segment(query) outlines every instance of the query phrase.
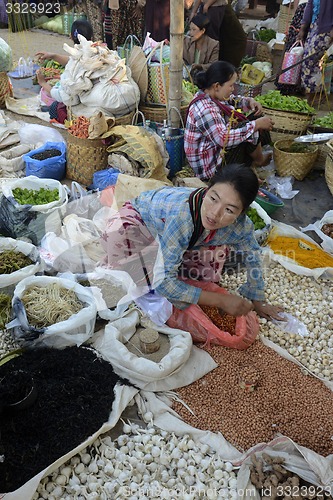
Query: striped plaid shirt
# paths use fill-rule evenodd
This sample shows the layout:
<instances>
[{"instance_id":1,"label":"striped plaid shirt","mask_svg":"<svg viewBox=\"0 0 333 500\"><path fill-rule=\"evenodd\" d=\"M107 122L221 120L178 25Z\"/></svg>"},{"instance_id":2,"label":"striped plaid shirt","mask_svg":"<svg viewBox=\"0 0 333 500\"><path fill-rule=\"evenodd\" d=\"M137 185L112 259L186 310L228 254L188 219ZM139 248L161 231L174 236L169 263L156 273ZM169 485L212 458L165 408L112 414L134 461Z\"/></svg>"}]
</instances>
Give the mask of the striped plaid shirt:
<instances>
[{"instance_id":1,"label":"striped plaid shirt","mask_svg":"<svg viewBox=\"0 0 333 500\"><path fill-rule=\"evenodd\" d=\"M158 239L163 256L165 277L162 283L156 288L158 292L172 302L176 307L183 309L198 302L201 289L188 285L178 279L179 267L190 242L194 227L188 201L192 188L166 187L157 190L149 191L143 193L131 201L134 208L138 211L151 234ZM204 242L210 232L205 229L192 250L199 248L224 245L231 246L237 251L244 253L247 272L247 282L240 287L239 292L250 300L265 300L264 283L261 270L260 248L254 237L253 224L247 216L241 215L236 222L229 226L218 229L213 237L208 242Z\"/></svg>"},{"instance_id":2,"label":"striped plaid shirt","mask_svg":"<svg viewBox=\"0 0 333 500\"><path fill-rule=\"evenodd\" d=\"M185 127L184 142L184 147L186 155L190 165L198 177L203 180L207 180L211 178L215 172L216 168L221 165L222 161L221 151L224 146L229 149L235 147L245 141L257 144L259 137L259 132L255 130L255 122L251 121L238 128L232 128L228 130L229 117L222 114L216 103L212 100L210 96L200 91L196 95L204 94L205 98L197 101L190 106ZM248 100L244 98L239 102L245 112L247 109ZM230 104L226 102L223 104Z\"/></svg>"}]
</instances>

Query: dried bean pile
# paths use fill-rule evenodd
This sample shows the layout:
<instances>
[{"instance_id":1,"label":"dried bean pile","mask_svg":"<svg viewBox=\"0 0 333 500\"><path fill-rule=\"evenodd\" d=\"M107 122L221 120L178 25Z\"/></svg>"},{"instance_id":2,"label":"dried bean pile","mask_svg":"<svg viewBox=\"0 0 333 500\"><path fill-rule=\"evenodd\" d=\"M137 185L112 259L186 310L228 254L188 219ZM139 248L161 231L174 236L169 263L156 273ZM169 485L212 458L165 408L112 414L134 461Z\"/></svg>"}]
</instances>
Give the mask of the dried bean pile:
<instances>
[{"instance_id":1,"label":"dried bean pile","mask_svg":"<svg viewBox=\"0 0 333 500\"><path fill-rule=\"evenodd\" d=\"M217 307L207 306L200 306L203 311L209 318L215 326L216 326L222 331L230 333L231 335L235 335L236 317L233 316L226 313L221 313Z\"/></svg>"},{"instance_id":2,"label":"dried bean pile","mask_svg":"<svg viewBox=\"0 0 333 500\"><path fill-rule=\"evenodd\" d=\"M194 412L194 417L181 403L175 402L173 407L187 423L198 428L222 433L227 440L240 450L246 450L257 443L270 441L279 433L288 436L297 443L325 456L333 452L333 421L330 410L333 403L333 393L320 380L304 374L299 366L287 360L258 340L245 351L215 346L208 351L219 366L214 370L192 384L177 391L180 397ZM258 375L254 392L243 389L242 366L254 367Z\"/></svg>"},{"instance_id":3,"label":"dried bean pile","mask_svg":"<svg viewBox=\"0 0 333 500\"><path fill-rule=\"evenodd\" d=\"M70 347L62 350L44 348L25 352L20 356L0 366L0 379L8 378L14 370L22 370L28 372L34 379L38 392L37 400L31 407L13 413L3 410L1 417L0 452L6 459L0 463L0 492L7 492L15 490L57 459L73 449L101 427L108 419L114 399L114 387L118 381L128 383L117 376L113 371L111 364L100 358L94 350L81 347ZM0 395L1 402L7 388L3 386Z\"/></svg>"}]
</instances>

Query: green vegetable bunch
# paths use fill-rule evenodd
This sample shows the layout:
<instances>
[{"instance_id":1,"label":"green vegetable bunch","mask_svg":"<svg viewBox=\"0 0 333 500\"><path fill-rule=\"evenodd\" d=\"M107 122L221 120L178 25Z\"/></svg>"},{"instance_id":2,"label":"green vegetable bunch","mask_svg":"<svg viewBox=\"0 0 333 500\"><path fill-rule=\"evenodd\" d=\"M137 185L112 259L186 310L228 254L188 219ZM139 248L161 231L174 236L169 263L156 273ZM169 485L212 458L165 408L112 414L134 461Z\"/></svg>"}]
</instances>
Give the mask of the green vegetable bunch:
<instances>
[{"instance_id":1,"label":"green vegetable bunch","mask_svg":"<svg viewBox=\"0 0 333 500\"><path fill-rule=\"evenodd\" d=\"M276 31L272 29L269 29L263 28L258 31L258 36L261 41L263 41L267 43L271 40L275 38L276 38Z\"/></svg>"},{"instance_id":2,"label":"green vegetable bunch","mask_svg":"<svg viewBox=\"0 0 333 500\"><path fill-rule=\"evenodd\" d=\"M246 213L254 225L255 230L263 229L266 225L265 221L261 218L256 209L252 207L250 207L247 211Z\"/></svg>"},{"instance_id":3,"label":"green vegetable bunch","mask_svg":"<svg viewBox=\"0 0 333 500\"><path fill-rule=\"evenodd\" d=\"M314 122L314 125L320 126L320 127L333 129L333 112L331 112L321 117L316 118Z\"/></svg>"},{"instance_id":4,"label":"green vegetable bunch","mask_svg":"<svg viewBox=\"0 0 333 500\"><path fill-rule=\"evenodd\" d=\"M275 109L285 111L289 111L302 113L309 114L315 114L315 109L309 105L305 99L300 98L293 96L285 96L280 93L280 91L272 90L266 94L262 95L256 97L256 101L260 102L263 106L271 109Z\"/></svg>"},{"instance_id":5,"label":"green vegetable bunch","mask_svg":"<svg viewBox=\"0 0 333 500\"><path fill-rule=\"evenodd\" d=\"M186 80L183 80L183 86L185 89L185 90L189 92L193 95L199 90L197 86L191 82Z\"/></svg>"},{"instance_id":6,"label":"green vegetable bunch","mask_svg":"<svg viewBox=\"0 0 333 500\"><path fill-rule=\"evenodd\" d=\"M39 190L32 190L25 188L15 188L13 191L13 195L16 201L21 205L41 205L50 203L54 201L59 200L59 193L58 189L51 190L46 188L42 188Z\"/></svg>"}]
</instances>

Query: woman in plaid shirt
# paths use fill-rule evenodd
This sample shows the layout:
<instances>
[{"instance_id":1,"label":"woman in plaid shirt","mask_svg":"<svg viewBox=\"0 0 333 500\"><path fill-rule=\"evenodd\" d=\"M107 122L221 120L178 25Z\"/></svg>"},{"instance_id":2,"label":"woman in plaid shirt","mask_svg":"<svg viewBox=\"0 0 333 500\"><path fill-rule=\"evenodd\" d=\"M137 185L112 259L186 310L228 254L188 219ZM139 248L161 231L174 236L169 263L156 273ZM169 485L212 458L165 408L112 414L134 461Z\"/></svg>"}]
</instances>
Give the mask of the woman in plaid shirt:
<instances>
[{"instance_id":1,"label":"woman in plaid shirt","mask_svg":"<svg viewBox=\"0 0 333 500\"><path fill-rule=\"evenodd\" d=\"M153 289L165 297L177 308L184 309L192 304L216 306L235 316L247 314L252 309L267 319L274 318L279 319L278 314L282 309L265 303L264 283L261 269L260 248L255 238L253 224L245 213L258 191L258 179L253 171L241 165L228 165L213 177L209 188L198 188L164 187L156 190L144 192L123 206L118 213L109 219L102 237L102 245L106 251L105 266L115 269L122 269L129 273L143 294ZM220 283L225 257L229 246L242 253L247 270L247 281L238 289L242 296L231 294L223 295L219 293L203 290L186 282L186 278Z\"/></svg>"},{"instance_id":2,"label":"woman in plaid shirt","mask_svg":"<svg viewBox=\"0 0 333 500\"><path fill-rule=\"evenodd\" d=\"M197 176L204 181L208 181L223 164L239 162L250 166L252 162L258 166L268 165L272 155L263 153L259 131L272 131L273 121L268 116L260 116L262 112L262 106L252 98L240 98L239 104L245 112L254 110L254 119L248 121L244 115L236 111L233 105L234 101L233 89L238 76L235 67L226 61L216 61L207 70L196 74L195 82L201 90L197 93L189 106L185 129L184 142L185 152L189 163Z\"/></svg>"}]
</instances>

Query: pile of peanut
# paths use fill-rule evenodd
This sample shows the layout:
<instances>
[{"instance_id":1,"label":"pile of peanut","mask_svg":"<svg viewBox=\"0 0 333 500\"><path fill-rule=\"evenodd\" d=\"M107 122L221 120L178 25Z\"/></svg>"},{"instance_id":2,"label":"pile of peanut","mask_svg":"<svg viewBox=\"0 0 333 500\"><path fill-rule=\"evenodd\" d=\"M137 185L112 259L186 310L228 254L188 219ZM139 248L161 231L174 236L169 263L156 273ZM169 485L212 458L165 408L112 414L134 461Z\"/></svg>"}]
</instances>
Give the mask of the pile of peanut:
<instances>
[{"instance_id":1,"label":"pile of peanut","mask_svg":"<svg viewBox=\"0 0 333 500\"><path fill-rule=\"evenodd\" d=\"M243 350L214 346L207 350L219 366L191 385L178 389L177 394L187 404L194 414L179 402L174 402L173 409L188 423L194 427L220 433L239 450L244 451L261 442L269 442L279 433L289 437L299 444L326 456L333 452L333 421L330 410L333 403L333 393L320 380L305 374L299 366L283 358L272 349L264 345L259 339L247 349ZM243 390L243 366L251 366L255 371L256 380L254 390Z\"/></svg>"},{"instance_id":2,"label":"pile of peanut","mask_svg":"<svg viewBox=\"0 0 333 500\"><path fill-rule=\"evenodd\" d=\"M236 317L226 313L224 313L216 307L208 306L200 306L204 313L208 316L212 323L222 331L230 333L231 335L235 335Z\"/></svg>"}]
</instances>

